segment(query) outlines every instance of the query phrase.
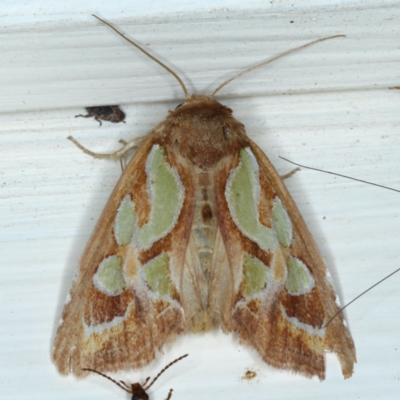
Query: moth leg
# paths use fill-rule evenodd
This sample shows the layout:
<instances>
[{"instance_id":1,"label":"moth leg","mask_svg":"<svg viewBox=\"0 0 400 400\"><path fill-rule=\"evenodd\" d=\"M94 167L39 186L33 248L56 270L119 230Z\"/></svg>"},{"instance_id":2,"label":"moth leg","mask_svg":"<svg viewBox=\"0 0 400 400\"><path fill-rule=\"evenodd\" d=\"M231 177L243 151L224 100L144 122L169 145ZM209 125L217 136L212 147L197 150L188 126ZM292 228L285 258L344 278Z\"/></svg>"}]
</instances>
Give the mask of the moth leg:
<instances>
[{"instance_id":1,"label":"moth leg","mask_svg":"<svg viewBox=\"0 0 400 400\"><path fill-rule=\"evenodd\" d=\"M136 145L134 146L132 146L132 148L137 147L145 140L147 139L148 135L144 135L133 139L129 142L125 141L124 139L120 139L119 142L125 146L129 144L133 141L135 141ZM121 121L124 122L126 121Z\"/></svg>"},{"instance_id":2,"label":"moth leg","mask_svg":"<svg viewBox=\"0 0 400 400\"><path fill-rule=\"evenodd\" d=\"M71 140L73 143L85 153L92 156L92 157L102 159L117 159L123 157L128 151L137 147L144 140L143 136L136 138L133 139L127 143L119 150L113 153L107 154L102 154L93 152L86 148L77 141L71 136L70 135L67 139Z\"/></svg>"},{"instance_id":3,"label":"moth leg","mask_svg":"<svg viewBox=\"0 0 400 400\"><path fill-rule=\"evenodd\" d=\"M122 172L123 172L126 166L126 162L125 153L120 159L120 164ZM120 143L124 145L124 146L128 144L129 143L122 139L120 139L119 142ZM121 121L124 122L126 121Z\"/></svg>"},{"instance_id":4,"label":"moth leg","mask_svg":"<svg viewBox=\"0 0 400 400\"><path fill-rule=\"evenodd\" d=\"M125 153L122 157L121 155L120 162L121 169L123 172L125 168L127 163L126 160L126 155ZM124 146L128 145L128 142L123 139L120 139L119 142L120 143L124 145ZM136 150L139 146L140 145L135 145L137 146L132 147L132 149ZM146 137L144 136L142 136L135 139L136 140L141 138L145 139ZM121 121L124 122L126 121Z\"/></svg>"},{"instance_id":5,"label":"moth leg","mask_svg":"<svg viewBox=\"0 0 400 400\"><path fill-rule=\"evenodd\" d=\"M126 161L125 156L123 156L119 159L120 163L121 171L123 172L126 167Z\"/></svg>"},{"instance_id":6,"label":"moth leg","mask_svg":"<svg viewBox=\"0 0 400 400\"><path fill-rule=\"evenodd\" d=\"M300 168L296 167L298 168L295 168L289 172L285 174L280 176L280 177L282 181L293 176L296 172L300 171Z\"/></svg>"},{"instance_id":7,"label":"moth leg","mask_svg":"<svg viewBox=\"0 0 400 400\"><path fill-rule=\"evenodd\" d=\"M166 400L170 400L172 396L173 389L170 389L170 390L166 399Z\"/></svg>"}]
</instances>

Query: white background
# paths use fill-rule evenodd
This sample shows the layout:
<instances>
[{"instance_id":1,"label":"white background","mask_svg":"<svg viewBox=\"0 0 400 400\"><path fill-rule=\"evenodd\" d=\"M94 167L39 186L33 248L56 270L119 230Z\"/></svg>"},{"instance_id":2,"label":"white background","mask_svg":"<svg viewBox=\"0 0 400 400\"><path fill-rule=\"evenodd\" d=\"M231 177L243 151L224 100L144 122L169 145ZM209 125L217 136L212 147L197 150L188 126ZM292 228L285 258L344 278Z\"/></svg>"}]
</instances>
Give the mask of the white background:
<instances>
[{"instance_id":1,"label":"white background","mask_svg":"<svg viewBox=\"0 0 400 400\"><path fill-rule=\"evenodd\" d=\"M237 119L245 124L249 136L262 147L281 174L293 168L277 155L305 164L399 188L400 92L387 87L400 85L400 1L249 1L235 0L194 2L172 1L91 1L86 3L71 0L55 4L48 2L2 1L0 20L0 227L0 318L0 390L2 399L96 400L129 398L118 387L96 375L80 381L72 377L60 377L51 362L50 352L64 300L88 238L121 172L118 162L92 159L65 139L71 134L92 150L109 152L118 148L118 140L145 134L184 98L181 90L174 78L95 19L92 12L106 18L178 72L192 92L209 94L218 84L236 72L312 40L341 32L348 37L324 42L236 80L221 91L217 99L232 108ZM400 274L396 275L347 308L346 315L356 345L358 362L352 379L343 380L336 356L327 355L327 378L323 383L268 367L253 349L239 344L236 335L226 336L217 330L205 335L187 335L164 347L164 354L143 370L120 375L133 383L159 371L166 363L187 352L191 355L167 371L149 392L152 399L164 399L170 387L175 388L173 399L360 399L393 398L400 393ZM399 193L304 169L286 182L332 272L342 303L346 303L400 265ZM125 124L98 123L91 119L73 118L88 105L121 104L128 116ZM254 370L258 376L249 382L242 378L248 368Z\"/></svg>"}]
</instances>

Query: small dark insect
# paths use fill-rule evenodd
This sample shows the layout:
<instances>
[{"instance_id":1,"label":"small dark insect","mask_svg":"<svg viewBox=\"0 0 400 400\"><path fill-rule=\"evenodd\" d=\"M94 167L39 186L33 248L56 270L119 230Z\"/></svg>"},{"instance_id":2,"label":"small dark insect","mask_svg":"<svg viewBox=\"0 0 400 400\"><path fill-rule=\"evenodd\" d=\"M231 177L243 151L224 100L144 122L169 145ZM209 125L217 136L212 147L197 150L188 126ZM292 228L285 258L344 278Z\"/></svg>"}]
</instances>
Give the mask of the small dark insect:
<instances>
[{"instance_id":1,"label":"small dark insect","mask_svg":"<svg viewBox=\"0 0 400 400\"><path fill-rule=\"evenodd\" d=\"M98 374L113 382L121 388L132 395L131 400L149 400L149 396L146 392L154 383L160 376L163 373L170 367L177 362L184 358L188 356L188 353L176 359L164 367L158 374L151 382L150 384L146 385L150 378L148 376L142 386L140 383L127 384L122 380L118 382L110 377L96 370L88 368L83 368L82 371L90 371ZM166 400L170 400L172 396L173 389L170 389Z\"/></svg>"},{"instance_id":2,"label":"small dark insect","mask_svg":"<svg viewBox=\"0 0 400 400\"><path fill-rule=\"evenodd\" d=\"M101 120L109 121L114 123L125 122L125 113L120 109L118 105L114 105L110 106L103 106L87 107L85 108L88 113L87 115L78 114L74 117L82 117L87 118L92 117L102 125Z\"/></svg>"}]
</instances>

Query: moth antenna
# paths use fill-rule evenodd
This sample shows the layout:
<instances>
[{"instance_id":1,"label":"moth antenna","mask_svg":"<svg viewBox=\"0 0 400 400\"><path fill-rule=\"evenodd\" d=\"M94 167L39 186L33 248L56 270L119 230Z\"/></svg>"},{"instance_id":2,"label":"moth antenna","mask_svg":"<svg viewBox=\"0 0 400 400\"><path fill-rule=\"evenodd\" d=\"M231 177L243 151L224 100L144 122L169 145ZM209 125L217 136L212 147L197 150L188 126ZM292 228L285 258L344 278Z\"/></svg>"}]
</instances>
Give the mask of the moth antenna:
<instances>
[{"instance_id":1,"label":"moth antenna","mask_svg":"<svg viewBox=\"0 0 400 400\"><path fill-rule=\"evenodd\" d=\"M160 376L161 375L170 367L182 359L188 356L188 354L186 354L182 356L169 363L169 364L164 367L152 381L148 386L144 387L144 391L145 390L149 389ZM148 378L145 383L146 384L149 378ZM170 392L171 394L171 391Z\"/></svg>"},{"instance_id":2,"label":"moth antenna","mask_svg":"<svg viewBox=\"0 0 400 400\"><path fill-rule=\"evenodd\" d=\"M123 172L126 167L127 163L126 161L125 154L121 156L119 160L120 161L121 171ZM122 139L120 139L119 142L120 143L124 146L129 145L127 144L129 143ZM135 149L135 147L132 148Z\"/></svg>"},{"instance_id":3,"label":"moth antenna","mask_svg":"<svg viewBox=\"0 0 400 400\"><path fill-rule=\"evenodd\" d=\"M338 34L340 35L335 35L315 40L306 44L290 50L283 53L271 59L249 68L235 75L224 82L215 89L210 96L212 99L216 93L222 89L227 84L245 74L271 63L292 53L296 52L313 45L320 42L335 38L342 37L346 36L342 34Z\"/></svg>"},{"instance_id":4,"label":"moth antenna","mask_svg":"<svg viewBox=\"0 0 400 400\"><path fill-rule=\"evenodd\" d=\"M171 69L159 60L153 56L133 41L127 37L113 26L113 25L93 14L91 15L93 16L116 32L117 34L123 38L142 52L174 76L181 86L185 95L185 99L189 97L189 93L186 88L186 87L183 82L177 74Z\"/></svg>"},{"instance_id":5,"label":"moth antenna","mask_svg":"<svg viewBox=\"0 0 400 400\"><path fill-rule=\"evenodd\" d=\"M82 368L83 371L89 371L98 374L111 381L124 390L129 393L132 393L130 392L132 391L128 390L118 382L110 377L96 370L88 368ZM122 382L127 386L123 381L120 382Z\"/></svg>"},{"instance_id":6,"label":"moth antenna","mask_svg":"<svg viewBox=\"0 0 400 400\"><path fill-rule=\"evenodd\" d=\"M298 166L302 168L306 168L307 169L325 173L341 177L360 182L379 187L397 192L400 192L400 190L389 187L375 183L356 178L329 171L324 170L317 168L306 166L299 164L283 157L280 156L278 157L288 162Z\"/></svg>"},{"instance_id":7,"label":"moth antenna","mask_svg":"<svg viewBox=\"0 0 400 400\"><path fill-rule=\"evenodd\" d=\"M396 273L400 270L400 268L398 268L398 269L388 275L370 287L357 296L342 308L325 324L323 328L326 328L338 314L342 313L342 311L359 298L387 279Z\"/></svg>"}]
</instances>

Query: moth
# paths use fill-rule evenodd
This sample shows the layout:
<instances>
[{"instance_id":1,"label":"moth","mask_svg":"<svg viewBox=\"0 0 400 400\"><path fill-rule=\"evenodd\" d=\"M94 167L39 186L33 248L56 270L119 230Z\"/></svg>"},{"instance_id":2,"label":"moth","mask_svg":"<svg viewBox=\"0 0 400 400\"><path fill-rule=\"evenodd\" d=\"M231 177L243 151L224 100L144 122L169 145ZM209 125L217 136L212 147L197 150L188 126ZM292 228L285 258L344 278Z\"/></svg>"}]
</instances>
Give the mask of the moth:
<instances>
[{"instance_id":1,"label":"moth","mask_svg":"<svg viewBox=\"0 0 400 400\"><path fill-rule=\"evenodd\" d=\"M174 72L106 22L96 17L167 70L177 79L185 94L185 102L172 112L146 136L130 142L111 155L99 155L88 150L71 138L85 152L99 158L118 158L131 148L138 147L111 195L83 255L79 271L73 283L54 343L53 360L61 374L85 375L84 367L106 372L142 367L154 359L165 343L186 332L208 332L213 325L220 325L225 333L237 332L241 341L254 347L266 363L274 367L322 380L325 376L324 351L335 352L340 361L343 377L351 377L356 358L353 340L341 314L325 325L340 308L328 271L314 241L281 178L264 153L246 134L243 124L233 117L232 110L213 99L215 94L234 77L223 83L209 96L189 93L182 81ZM333 37L317 40L282 54L259 65L265 65L285 55ZM237 76L256 68L252 67Z\"/></svg>"},{"instance_id":2,"label":"moth","mask_svg":"<svg viewBox=\"0 0 400 400\"><path fill-rule=\"evenodd\" d=\"M114 105L110 106L105 106L85 107L88 114L84 115L80 114L74 117L83 117L85 118L94 117L95 120L99 122L99 126L103 125L101 120L109 121L115 123L124 122L126 116L124 112L120 108L118 105Z\"/></svg>"},{"instance_id":3,"label":"moth","mask_svg":"<svg viewBox=\"0 0 400 400\"><path fill-rule=\"evenodd\" d=\"M176 359L164 367L148 385L147 382L151 379L148 376L142 386L140 383L127 384L123 381L117 381L106 375L96 370L88 368L83 368L83 371L93 372L102 376L111 381L128 393L132 394L131 400L149 400L149 396L146 391L150 388L161 375L171 366L184 358L188 356L188 353ZM169 400L172 396L173 389L170 389L168 394L166 400Z\"/></svg>"}]
</instances>

